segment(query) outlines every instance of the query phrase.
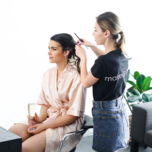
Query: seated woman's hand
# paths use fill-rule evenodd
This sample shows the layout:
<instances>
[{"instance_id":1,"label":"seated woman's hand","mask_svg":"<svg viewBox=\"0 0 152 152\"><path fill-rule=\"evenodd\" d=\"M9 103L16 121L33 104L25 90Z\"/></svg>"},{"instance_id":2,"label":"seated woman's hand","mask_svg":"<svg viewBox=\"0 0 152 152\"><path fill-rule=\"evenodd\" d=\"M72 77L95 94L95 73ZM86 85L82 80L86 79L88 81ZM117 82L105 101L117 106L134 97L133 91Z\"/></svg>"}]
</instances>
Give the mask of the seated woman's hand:
<instances>
[{"instance_id":1,"label":"seated woman's hand","mask_svg":"<svg viewBox=\"0 0 152 152\"><path fill-rule=\"evenodd\" d=\"M27 133L35 134L39 133L45 130L45 128L44 124L35 124L37 125L30 126L27 131L29 132Z\"/></svg>"},{"instance_id":2,"label":"seated woman's hand","mask_svg":"<svg viewBox=\"0 0 152 152\"><path fill-rule=\"evenodd\" d=\"M32 117L29 115L27 115L28 121L28 122L31 126L34 125L38 124L42 122L40 118L37 114L36 112L34 117Z\"/></svg>"}]
</instances>

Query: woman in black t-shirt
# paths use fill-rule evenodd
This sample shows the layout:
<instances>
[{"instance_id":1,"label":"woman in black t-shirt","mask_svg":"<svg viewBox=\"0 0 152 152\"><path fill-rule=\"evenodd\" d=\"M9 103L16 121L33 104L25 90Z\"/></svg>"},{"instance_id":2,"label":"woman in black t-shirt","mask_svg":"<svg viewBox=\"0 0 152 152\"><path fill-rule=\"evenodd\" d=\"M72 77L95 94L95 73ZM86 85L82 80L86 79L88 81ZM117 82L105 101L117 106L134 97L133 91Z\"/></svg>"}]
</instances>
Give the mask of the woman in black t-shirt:
<instances>
[{"instance_id":1,"label":"woman in black t-shirt","mask_svg":"<svg viewBox=\"0 0 152 152\"><path fill-rule=\"evenodd\" d=\"M118 16L111 12L106 12L96 17L95 29L93 33L95 40L97 45L102 45L105 47L105 51L101 50L93 44L86 40L82 38L83 42L78 40L76 43L76 52L77 56L81 58L81 81L84 87L88 87L93 86L93 106L92 111L94 127L93 138L93 144L92 148L98 152L113 152L119 149L126 148L128 146L129 136L129 126L128 117L125 110L123 103L122 95L124 91L126 86L128 67L128 60L127 55L122 46L125 44L125 39L123 31L122 31ZM87 75L86 64L86 57L85 50L80 46L83 45L90 47L98 57L96 60L89 73Z\"/></svg>"}]
</instances>

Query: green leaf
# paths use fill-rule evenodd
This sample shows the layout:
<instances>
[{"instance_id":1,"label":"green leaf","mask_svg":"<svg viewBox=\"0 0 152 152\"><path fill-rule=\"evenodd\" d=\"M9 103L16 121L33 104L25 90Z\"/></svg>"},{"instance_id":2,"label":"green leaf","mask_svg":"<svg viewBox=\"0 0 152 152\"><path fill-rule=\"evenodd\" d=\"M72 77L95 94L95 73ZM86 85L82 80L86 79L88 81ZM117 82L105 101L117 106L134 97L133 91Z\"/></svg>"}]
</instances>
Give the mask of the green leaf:
<instances>
[{"instance_id":1,"label":"green leaf","mask_svg":"<svg viewBox=\"0 0 152 152\"><path fill-rule=\"evenodd\" d=\"M151 81L151 77L149 76L144 79L142 87L144 91L145 89L145 91L149 88Z\"/></svg>"},{"instance_id":2,"label":"green leaf","mask_svg":"<svg viewBox=\"0 0 152 152\"><path fill-rule=\"evenodd\" d=\"M134 87L137 85L132 81L128 80L127 82L133 86Z\"/></svg>"},{"instance_id":3,"label":"green leaf","mask_svg":"<svg viewBox=\"0 0 152 152\"><path fill-rule=\"evenodd\" d=\"M129 79L130 74L130 70L129 68L127 75L127 82Z\"/></svg>"},{"instance_id":4,"label":"green leaf","mask_svg":"<svg viewBox=\"0 0 152 152\"><path fill-rule=\"evenodd\" d=\"M128 88L130 89L126 90L134 95L140 96L140 92L136 89L134 88Z\"/></svg>"},{"instance_id":5,"label":"green leaf","mask_svg":"<svg viewBox=\"0 0 152 152\"><path fill-rule=\"evenodd\" d=\"M133 78L134 78L134 75L131 73L130 73Z\"/></svg>"},{"instance_id":6,"label":"green leaf","mask_svg":"<svg viewBox=\"0 0 152 152\"><path fill-rule=\"evenodd\" d=\"M135 89L136 89L141 93L142 93L142 89L141 91L140 88L136 85Z\"/></svg>"},{"instance_id":7,"label":"green leaf","mask_svg":"<svg viewBox=\"0 0 152 152\"><path fill-rule=\"evenodd\" d=\"M128 97L134 95L132 93L127 91L127 96L128 94L127 99Z\"/></svg>"},{"instance_id":8,"label":"green leaf","mask_svg":"<svg viewBox=\"0 0 152 152\"><path fill-rule=\"evenodd\" d=\"M137 77L141 74L137 71L135 71L134 74L134 79L137 80Z\"/></svg>"},{"instance_id":9,"label":"green leaf","mask_svg":"<svg viewBox=\"0 0 152 152\"><path fill-rule=\"evenodd\" d=\"M134 88L132 85L131 87L127 89L126 95L126 97L128 93L128 97L134 95L130 92L128 92L129 89Z\"/></svg>"},{"instance_id":10,"label":"green leaf","mask_svg":"<svg viewBox=\"0 0 152 152\"><path fill-rule=\"evenodd\" d=\"M136 101L141 100L141 97L136 95L131 95L133 96L129 96L127 100L129 103L135 102Z\"/></svg>"},{"instance_id":11,"label":"green leaf","mask_svg":"<svg viewBox=\"0 0 152 152\"><path fill-rule=\"evenodd\" d=\"M133 59L131 58L127 59L129 60Z\"/></svg>"},{"instance_id":12,"label":"green leaf","mask_svg":"<svg viewBox=\"0 0 152 152\"><path fill-rule=\"evenodd\" d=\"M152 88L152 87L150 87L145 91L151 90Z\"/></svg>"},{"instance_id":13,"label":"green leaf","mask_svg":"<svg viewBox=\"0 0 152 152\"><path fill-rule=\"evenodd\" d=\"M130 96L128 92L126 92L126 97L128 98Z\"/></svg>"},{"instance_id":14,"label":"green leaf","mask_svg":"<svg viewBox=\"0 0 152 152\"><path fill-rule=\"evenodd\" d=\"M145 76L141 74L141 76L140 74L137 78L136 83L140 90L142 90L143 80L144 82Z\"/></svg>"},{"instance_id":15,"label":"green leaf","mask_svg":"<svg viewBox=\"0 0 152 152\"><path fill-rule=\"evenodd\" d=\"M151 95L149 94L143 93L142 95L142 99L146 102L150 101L151 99Z\"/></svg>"},{"instance_id":16,"label":"green leaf","mask_svg":"<svg viewBox=\"0 0 152 152\"><path fill-rule=\"evenodd\" d=\"M140 103L142 101L144 100L141 98L138 99Z\"/></svg>"}]
</instances>

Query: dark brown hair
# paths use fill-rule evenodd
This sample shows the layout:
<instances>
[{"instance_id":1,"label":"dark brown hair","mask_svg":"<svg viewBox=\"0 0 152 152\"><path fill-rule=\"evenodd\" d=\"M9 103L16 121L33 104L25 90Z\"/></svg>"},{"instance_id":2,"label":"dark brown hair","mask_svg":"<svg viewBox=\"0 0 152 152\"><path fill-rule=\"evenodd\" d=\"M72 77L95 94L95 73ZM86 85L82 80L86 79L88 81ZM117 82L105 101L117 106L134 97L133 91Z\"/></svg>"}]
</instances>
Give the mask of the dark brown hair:
<instances>
[{"instance_id":1,"label":"dark brown hair","mask_svg":"<svg viewBox=\"0 0 152 152\"><path fill-rule=\"evenodd\" d=\"M80 59L75 53L76 49L75 51L75 45L76 45L74 40L72 36L69 34L65 33L62 33L54 35L49 39L52 40L53 40L59 43L62 48L63 51L70 50L70 52L68 56L68 61L66 62L71 63L71 65L77 66L76 67L78 72L80 73Z\"/></svg>"}]
</instances>

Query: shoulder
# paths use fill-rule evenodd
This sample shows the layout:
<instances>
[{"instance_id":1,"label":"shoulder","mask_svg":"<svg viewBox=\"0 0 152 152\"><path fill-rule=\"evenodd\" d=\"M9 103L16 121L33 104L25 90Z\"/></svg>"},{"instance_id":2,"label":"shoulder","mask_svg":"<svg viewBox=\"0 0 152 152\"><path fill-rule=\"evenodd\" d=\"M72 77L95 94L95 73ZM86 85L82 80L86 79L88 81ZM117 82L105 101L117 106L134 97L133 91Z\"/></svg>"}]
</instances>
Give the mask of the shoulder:
<instances>
[{"instance_id":1,"label":"shoulder","mask_svg":"<svg viewBox=\"0 0 152 152\"><path fill-rule=\"evenodd\" d=\"M104 62L108 60L104 59L106 58L105 55L103 55L99 56L96 60L95 59L94 66L100 66L100 67L104 65L106 63Z\"/></svg>"},{"instance_id":2,"label":"shoulder","mask_svg":"<svg viewBox=\"0 0 152 152\"><path fill-rule=\"evenodd\" d=\"M70 66L70 68L69 72L73 75L75 75L80 76L80 75L76 68L72 66Z\"/></svg>"},{"instance_id":3,"label":"shoulder","mask_svg":"<svg viewBox=\"0 0 152 152\"><path fill-rule=\"evenodd\" d=\"M53 68L49 68L48 70L44 72L43 77L49 76L50 74L54 73L55 69L55 67L51 67Z\"/></svg>"},{"instance_id":4,"label":"shoulder","mask_svg":"<svg viewBox=\"0 0 152 152\"><path fill-rule=\"evenodd\" d=\"M107 57L106 55L102 55L98 57L95 61L102 62L104 62Z\"/></svg>"},{"instance_id":5,"label":"shoulder","mask_svg":"<svg viewBox=\"0 0 152 152\"><path fill-rule=\"evenodd\" d=\"M72 67L74 66L69 66L68 74L69 74L72 79L73 84L81 83L81 77L79 73L76 68Z\"/></svg>"},{"instance_id":6,"label":"shoulder","mask_svg":"<svg viewBox=\"0 0 152 152\"><path fill-rule=\"evenodd\" d=\"M80 79L80 75L76 68L75 68L71 66L69 71L71 75L73 78L76 78Z\"/></svg>"}]
</instances>

